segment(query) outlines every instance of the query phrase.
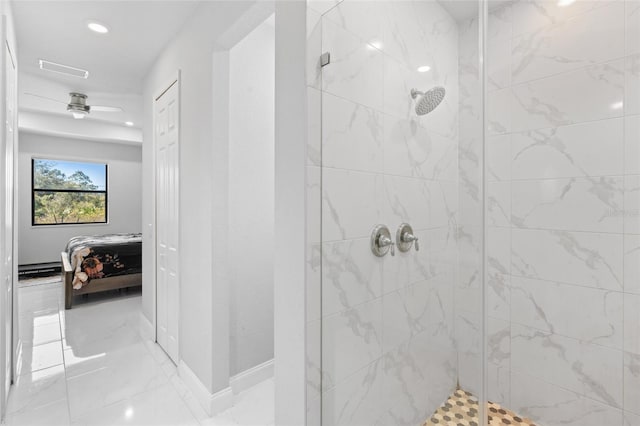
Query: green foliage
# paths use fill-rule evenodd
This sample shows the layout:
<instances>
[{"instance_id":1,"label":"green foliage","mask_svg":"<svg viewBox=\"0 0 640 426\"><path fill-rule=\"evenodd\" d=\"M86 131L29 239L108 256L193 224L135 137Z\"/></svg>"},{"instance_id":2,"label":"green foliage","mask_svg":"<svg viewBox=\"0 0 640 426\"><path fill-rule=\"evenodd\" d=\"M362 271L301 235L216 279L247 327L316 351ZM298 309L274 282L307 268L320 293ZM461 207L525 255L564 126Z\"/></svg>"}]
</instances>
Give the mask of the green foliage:
<instances>
[{"instance_id":1,"label":"green foliage","mask_svg":"<svg viewBox=\"0 0 640 426\"><path fill-rule=\"evenodd\" d=\"M55 168L55 163L39 160L34 163L34 224L86 223L106 221L106 194L102 193L78 192L56 192L55 189L92 190L99 189L84 172L78 170L68 177L60 170Z\"/></svg>"}]
</instances>

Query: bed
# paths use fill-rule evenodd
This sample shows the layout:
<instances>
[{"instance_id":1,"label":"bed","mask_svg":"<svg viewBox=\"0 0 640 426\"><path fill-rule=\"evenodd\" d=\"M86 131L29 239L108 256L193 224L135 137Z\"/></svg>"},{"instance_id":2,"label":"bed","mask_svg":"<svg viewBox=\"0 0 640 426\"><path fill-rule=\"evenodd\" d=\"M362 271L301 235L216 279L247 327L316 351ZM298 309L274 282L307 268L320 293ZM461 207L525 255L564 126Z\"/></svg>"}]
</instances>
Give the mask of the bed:
<instances>
[{"instance_id":1,"label":"bed","mask_svg":"<svg viewBox=\"0 0 640 426\"><path fill-rule=\"evenodd\" d=\"M65 293L65 309L71 309L75 296L131 287L142 285L142 234L110 234L96 236L80 236L70 239L65 249L61 254L63 284Z\"/></svg>"}]
</instances>

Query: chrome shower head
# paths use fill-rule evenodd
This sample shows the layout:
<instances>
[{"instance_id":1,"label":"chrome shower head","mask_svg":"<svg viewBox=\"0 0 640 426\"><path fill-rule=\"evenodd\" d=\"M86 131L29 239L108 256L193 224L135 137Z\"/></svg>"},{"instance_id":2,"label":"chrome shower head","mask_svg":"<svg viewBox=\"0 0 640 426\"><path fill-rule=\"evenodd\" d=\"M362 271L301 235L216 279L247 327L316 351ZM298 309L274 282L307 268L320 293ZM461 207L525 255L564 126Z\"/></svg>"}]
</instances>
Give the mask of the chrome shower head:
<instances>
[{"instance_id":1,"label":"chrome shower head","mask_svg":"<svg viewBox=\"0 0 640 426\"><path fill-rule=\"evenodd\" d=\"M414 100L420 95L422 96L418 99L416 103L415 110L416 114L420 116L425 115L433 111L441 102L444 98L446 92L444 87L437 86L424 93L416 90L417 89L411 89L411 96Z\"/></svg>"}]
</instances>

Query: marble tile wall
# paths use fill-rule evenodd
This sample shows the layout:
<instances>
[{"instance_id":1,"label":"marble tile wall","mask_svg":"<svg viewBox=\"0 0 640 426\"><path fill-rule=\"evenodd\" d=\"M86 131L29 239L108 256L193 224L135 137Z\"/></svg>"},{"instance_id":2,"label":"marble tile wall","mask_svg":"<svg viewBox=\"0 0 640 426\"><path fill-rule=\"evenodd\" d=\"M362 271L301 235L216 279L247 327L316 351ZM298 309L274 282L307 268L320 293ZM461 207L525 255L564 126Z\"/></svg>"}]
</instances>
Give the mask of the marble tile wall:
<instances>
[{"instance_id":1,"label":"marble tile wall","mask_svg":"<svg viewBox=\"0 0 640 426\"><path fill-rule=\"evenodd\" d=\"M308 1L308 111L309 115L308 208L309 213L307 287L308 311L308 425L327 425L420 425L447 397L456 386L457 361L454 331L454 292L457 272L458 170L458 32L456 23L437 1L317 1ZM369 250L369 235L375 224L386 224L394 235L401 222L409 222L420 239L420 250L377 258ZM410 89L427 90L436 84L446 87L446 99L432 114L416 117ZM331 64L321 69L317 60L322 52L331 52ZM430 65L430 72L419 73L418 66Z\"/></svg>"},{"instance_id":2,"label":"marble tile wall","mask_svg":"<svg viewBox=\"0 0 640 426\"><path fill-rule=\"evenodd\" d=\"M488 24L487 173L488 239L489 397L544 425L640 425L638 402L640 395L640 296L640 195L640 3L636 0L578 0L562 8L555 0L520 0L491 11ZM465 222L467 209L479 200L477 184L480 142L460 131L460 176L461 241L476 241L472 218ZM477 70L461 65L461 83L472 81ZM459 286L469 285L478 276L471 266L467 275L461 275ZM461 97L461 129L476 97L464 104ZM461 35L461 63L472 49ZM461 244L461 270L465 270L465 246ZM460 25L473 28L474 21Z\"/></svg>"}]
</instances>

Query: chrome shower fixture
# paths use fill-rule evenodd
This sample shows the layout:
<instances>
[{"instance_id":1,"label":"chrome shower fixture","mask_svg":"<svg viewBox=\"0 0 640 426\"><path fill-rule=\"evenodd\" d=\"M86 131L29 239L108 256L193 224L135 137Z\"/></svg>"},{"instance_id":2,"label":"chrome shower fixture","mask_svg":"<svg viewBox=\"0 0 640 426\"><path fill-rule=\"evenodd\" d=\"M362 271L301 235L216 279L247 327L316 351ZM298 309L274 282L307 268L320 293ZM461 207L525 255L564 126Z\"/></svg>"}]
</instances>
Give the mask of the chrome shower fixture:
<instances>
[{"instance_id":1,"label":"chrome shower fixture","mask_svg":"<svg viewBox=\"0 0 640 426\"><path fill-rule=\"evenodd\" d=\"M415 100L418 96L422 96L416 102L415 110L416 114L420 116L425 115L433 111L441 102L444 98L446 92L444 87L437 86L425 92L422 92L415 89L411 89L411 97Z\"/></svg>"}]
</instances>

